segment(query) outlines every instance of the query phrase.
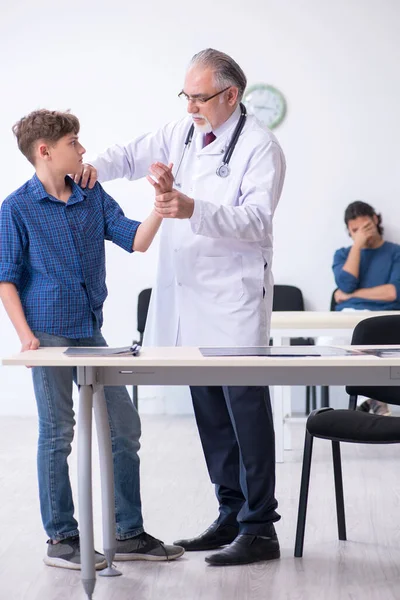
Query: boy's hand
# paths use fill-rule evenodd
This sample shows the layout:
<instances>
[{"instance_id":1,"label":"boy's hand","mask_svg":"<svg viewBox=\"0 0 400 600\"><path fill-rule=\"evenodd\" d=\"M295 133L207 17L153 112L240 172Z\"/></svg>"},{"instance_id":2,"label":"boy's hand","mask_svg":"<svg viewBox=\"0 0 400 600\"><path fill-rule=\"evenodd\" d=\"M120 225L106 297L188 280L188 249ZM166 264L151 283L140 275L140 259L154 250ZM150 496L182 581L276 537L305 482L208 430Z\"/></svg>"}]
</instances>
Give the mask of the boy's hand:
<instances>
[{"instance_id":1,"label":"boy's hand","mask_svg":"<svg viewBox=\"0 0 400 600\"><path fill-rule=\"evenodd\" d=\"M155 188L156 195L159 195L168 192L172 191L173 184L174 180L172 173L173 163L171 163L167 166L160 162L156 162L151 165L149 169L149 173L153 176L152 178L149 174L147 177L148 182Z\"/></svg>"},{"instance_id":2,"label":"boy's hand","mask_svg":"<svg viewBox=\"0 0 400 600\"><path fill-rule=\"evenodd\" d=\"M83 164L80 172L76 172L73 176L74 182L78 184L84 189L88 184L90 190L93 188L97 180L97 172L96 168L89 164Z\"/></svg>"},{"instance_id":3,"label":"boy's hand","mask_svg":"<svg viewBox=\"0 0 400 600\"><path fill-rule=\"evenodd\" d=\"M35 337L33 333L32 334L26 337L21 339L21 352L23 352L31 350L36 350L38 349L40 345L40 341Z\"/></svg>"}]
</instances>

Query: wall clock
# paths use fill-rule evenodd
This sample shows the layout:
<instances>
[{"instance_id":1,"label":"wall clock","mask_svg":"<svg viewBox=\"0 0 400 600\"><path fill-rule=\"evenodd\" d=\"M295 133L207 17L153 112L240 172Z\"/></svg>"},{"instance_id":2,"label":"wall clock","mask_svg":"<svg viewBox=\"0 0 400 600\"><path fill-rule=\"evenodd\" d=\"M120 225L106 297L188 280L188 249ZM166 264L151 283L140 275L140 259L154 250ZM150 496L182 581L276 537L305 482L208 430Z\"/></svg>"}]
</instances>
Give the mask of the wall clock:
<instances>
[{"instance_id":1,"label":"wall clock","mask_svg":"<svg viewBox=\"0 0 400 600\"><path fill-rule=\"evenodd\" d=\"M270 129L277 127L281 123L285 116L286 112L286 101L282 93L276 88L271 85L265 84L256 84L246 89L243 100L249 114L253 115L260 121Z\"/></svg>"}]
</instances>

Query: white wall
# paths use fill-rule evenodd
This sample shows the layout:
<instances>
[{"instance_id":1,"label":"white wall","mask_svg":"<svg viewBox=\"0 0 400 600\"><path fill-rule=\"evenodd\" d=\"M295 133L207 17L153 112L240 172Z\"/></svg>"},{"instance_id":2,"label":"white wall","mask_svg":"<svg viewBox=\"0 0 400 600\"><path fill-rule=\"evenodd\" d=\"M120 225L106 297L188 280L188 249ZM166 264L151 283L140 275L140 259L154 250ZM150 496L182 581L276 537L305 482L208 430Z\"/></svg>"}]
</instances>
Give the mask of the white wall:
<instances>
[{"instance_id":1,"label":"white wall","mask_svg":"<svg viewBox=\"0 0 400 600\"><path fill-rule=\"evenodd\" d=\"M346 204L360 197L382 211L388 239L400 240L400 215L398 166L400 138L400 86L398 72L400 61L400 6L397 0L329 0L255 0L222 2L207 0L195 5L174 0L137 3L126 0L57 3L49 0L16 0L0 8L0 79L1 83L0 158L1 165L0 198L4 198L31 176L31 167L18 152L10 126L23 115L38 107L70 109L82 120L81 140L91 154L113 143L122 142L183 115L184 108L177 98L188 59L197 51L210 45L231 54L247 72L249 83L268 82L280 88L288 100L288 117L276 132L287 155L288 168L285 189L276 215L274 272L277 283L292 283L302 288L308 309L327 309L334 283L329 269L335 248L348 243L341 217ZM131 256L110 245L107 256L109 295L105 309L105 334L111 344L126 344L135 333L136 294L144 287L151 286L155 272L156 246L146 255ZM0 414L23 414L35 412L28 370L0 367ZM144 218L152 205L152 192L146 182L121 182L106 185L130 217ZM0 308L0 356L18 350L19 344L4 313Z\"/></svg>"}]
</instances>

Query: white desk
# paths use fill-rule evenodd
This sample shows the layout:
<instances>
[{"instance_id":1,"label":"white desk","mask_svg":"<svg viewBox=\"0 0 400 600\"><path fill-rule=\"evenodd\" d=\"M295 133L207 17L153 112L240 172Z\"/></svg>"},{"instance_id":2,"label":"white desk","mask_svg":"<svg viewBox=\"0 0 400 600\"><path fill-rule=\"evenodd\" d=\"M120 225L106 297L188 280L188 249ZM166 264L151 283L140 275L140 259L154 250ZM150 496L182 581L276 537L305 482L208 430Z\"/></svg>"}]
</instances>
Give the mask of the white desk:
<instances>
[{"instance_id":1,"label":"white desk","mask_svg":"<svg viewBox=\"0 0 400 600\"><path fill-rule=\"evenodd\" d=\"M369 317L393 315L400 316L400 311L364 311L336 311L273 311L271 319L271 337L275 346L285 346L290 344L290 338L329 336L333 338L350 337L355 326L361 321ZM290 430L287 420L291 415L291 388L279 386L274 388L272 395L274 410L274 418L276 449L276 462L284 462L284 450L291 450L291 439ZM326 381L322 385L329 385Z\"/></svg>"},{"instance_id":2,"label":"white desk","mask_svg":"<svg viewBox=\"0 0 400 600\"><path fill-rule=\"evenodd\" d=\"M348 356L287 358L237 357L203 357L197 348L145 348L140 357L87 358L67 357L63 354L64 348L45 348L20 354L3 360L3 365L26 366L78 366L79 403L78 432L78 486L82 571L82 580L87 596L91 600L95 584L94 545L93 535L91 443L92 439L92 407L94 403L97 428L99 433L104 545L107 559L110 565L114 556L115 540L115 525L113 475L110 436L102 386L107 385L257 385L348 385L400 385L400 358L383 359L369 356L359 357Z\"/></svg>"}]
</instances>

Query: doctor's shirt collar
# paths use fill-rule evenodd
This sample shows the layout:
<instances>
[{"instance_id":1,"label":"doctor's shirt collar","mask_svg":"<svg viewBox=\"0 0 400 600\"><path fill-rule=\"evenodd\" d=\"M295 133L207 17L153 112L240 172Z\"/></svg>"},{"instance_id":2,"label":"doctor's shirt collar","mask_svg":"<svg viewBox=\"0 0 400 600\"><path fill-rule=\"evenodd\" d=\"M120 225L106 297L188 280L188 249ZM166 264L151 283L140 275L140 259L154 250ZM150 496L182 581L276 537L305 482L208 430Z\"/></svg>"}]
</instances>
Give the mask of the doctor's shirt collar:
<instances>
[{"instance_id":1,"label":"doctor's shirt collar","mask_svg":"<svg viewBox=\"0 0 400 600\"><path fill-rule=\"evenodd\" d=\"M231 126L235 125L239 119L241 112L240 106L238 105L230 117L219 127L214 130L213 131L214 135L218 138L221 136L231 128Z\"/></svg>"}]
</instances>

